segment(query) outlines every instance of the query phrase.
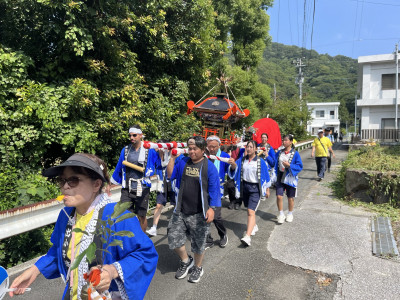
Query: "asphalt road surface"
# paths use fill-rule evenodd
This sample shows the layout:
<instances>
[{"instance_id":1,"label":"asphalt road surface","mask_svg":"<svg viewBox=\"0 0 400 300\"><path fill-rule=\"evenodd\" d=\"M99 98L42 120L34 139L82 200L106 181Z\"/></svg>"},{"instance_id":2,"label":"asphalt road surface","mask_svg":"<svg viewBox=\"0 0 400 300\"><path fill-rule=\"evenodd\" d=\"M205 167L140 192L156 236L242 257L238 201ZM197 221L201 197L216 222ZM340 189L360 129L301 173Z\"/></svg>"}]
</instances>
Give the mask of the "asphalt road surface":
<instances>
[{"instance_id":1,"label":"asphalt road surface","mask_svg":"<svg viewBox=\"0 0 400 300\"><path fill-rule=\"evenodd\" d=\"M275 190L272 188L270 198L260 204L255 218L260 231L252 238L251 247L243 247L240 240L246 228L247 216L246 211L243 207L239 210L227 210L228 202L223 200L222 214L228 233L229 242L225 249L218 247L219 237L214 225L210 225L215 244L213 248L207 250L203 262L204 274L200 282L196 284L190 283L186 279L180 280L175 279L174 275L179 265L179 257L168 248L166 230L171 210L162 215L158 226L158 235L152 238L159 255L159 261L155 275L144 299L291 299L332 299L336 291L337 275L320 273L291 266L272 258L267 249L268 241L271 233L276 226L296 226L296 203L293 223L280 225L276 221L277 212ZM65 285L60 279L48 280L40 275L37 280L31 285L32 291L13 299L49 300L60 299ZM295 202L299 203L312 189L317 188L315 160L310 158L311 149L300 152L304 167L300 175L298 194ZM332 160L332 164L336 164L346 155L347 151L336 149L337 160ZM323 275L330 278L330 285L318 285L318 277ZM283 208L287 209L287 201L285 196ZM190 250L190 244L186 243L187 249ZM153 220L149 219L149 227ZM3 299L11 299L8 295ZM281 245L284 252L285 247Z\"/></svg>"}]
</instances>

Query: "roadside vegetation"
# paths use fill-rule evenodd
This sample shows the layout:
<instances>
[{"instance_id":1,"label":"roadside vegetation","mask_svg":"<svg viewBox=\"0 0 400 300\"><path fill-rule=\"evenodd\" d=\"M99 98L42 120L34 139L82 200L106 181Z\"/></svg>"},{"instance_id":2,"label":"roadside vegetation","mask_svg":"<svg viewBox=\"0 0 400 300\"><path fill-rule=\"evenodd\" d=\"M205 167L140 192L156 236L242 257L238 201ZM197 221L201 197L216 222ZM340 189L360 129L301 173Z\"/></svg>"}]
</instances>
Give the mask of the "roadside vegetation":
<instances>
[{"instance_id":1,"label":"roadside vegetation","mask_svg":"<svg viewBox=\"0 0 400 300\"><path fill-rule=\"evenodd\" d=\"M400 173L400 146L385 147L377 145L379 146L367 147L350 151L348 157L342 164L342 166L337 175L336 179L332 184L336 196L351 205L356 206L363 206L375 212L380 215L391 217L392 220L396 221L400 220L400 203L398 200L398 196L400 189L400 177L393 178L389 176L383 176L370 181L371 190L376 190L388 195L390 199L390 203L378 204L368 203L352 198L346 194L345 187L345 178L346 170L350 168L355 168L368 171L393 172ZM389 186L395 187L390 189Z\"/></svg>"},{"instance_id":2,"label":"roadside vegetation","mask_svg":"<svg viewBox=\"0 0 400 300\"><path fill-rule=\"evenodd\" d=\"M391 219L394 236L400 248L400 203L399 199L400 185L400 146L383 147L379 146L367 147L356 150L350 151L348 157L342 164L342 166L337 175L336 179L331 186L337 198L343 201L350 206L361 206L381 216L388 217ZM371 189L375 189L390 196L390 203L378 204L364 202L347 195L345 189L345 176L347 168L356 168L368 171L396 172L399 176L394 178L382 176L379 180L370 181ZM395 188L388 188L390 186Z\"/></svg>"}]
</instances>

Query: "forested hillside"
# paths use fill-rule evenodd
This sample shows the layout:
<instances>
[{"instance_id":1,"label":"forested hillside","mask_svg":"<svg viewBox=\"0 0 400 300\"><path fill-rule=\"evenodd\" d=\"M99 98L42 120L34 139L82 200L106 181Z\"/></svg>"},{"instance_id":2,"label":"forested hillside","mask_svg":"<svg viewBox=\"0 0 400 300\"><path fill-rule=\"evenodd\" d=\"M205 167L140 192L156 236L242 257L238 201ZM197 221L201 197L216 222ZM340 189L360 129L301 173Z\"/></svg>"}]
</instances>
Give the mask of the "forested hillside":
<instances>
[{"instance_id":1,"label":"forested hillside","mask_svg":"<svg viewBox=\"0 0 400 300\"><path fill-rule=\"evenodd\" d=\"M302 68L304 74L303 95L303 100L310 102L341 102L339 113L342 123L348 121L353 122L354 108L354 103L357 81L357 60L340 55L333 57L326 54L319 54L313 50L307 50L294 46L289 46L277 43L272 43L266 47L263 56L263 60L259 63L258 72L260 81L271 88L271 98L274 98L274 83L276 86L276 96L277 100L297 99L299 96L299 87L294 81L298 74L298 69L293 61L300 57L306 66Z\"/></svg>"}]
</instances>

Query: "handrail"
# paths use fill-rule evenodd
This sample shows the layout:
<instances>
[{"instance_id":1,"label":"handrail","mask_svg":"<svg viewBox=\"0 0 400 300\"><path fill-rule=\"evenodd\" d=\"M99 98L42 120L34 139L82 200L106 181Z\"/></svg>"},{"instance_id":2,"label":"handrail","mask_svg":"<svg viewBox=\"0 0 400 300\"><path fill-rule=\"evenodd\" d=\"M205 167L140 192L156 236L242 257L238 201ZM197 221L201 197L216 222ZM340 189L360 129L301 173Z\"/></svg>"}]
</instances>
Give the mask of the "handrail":
<instances>
[{"instance_id":1,"label":"handrail","mask_svg":"<svg viewBox=\"0 0 400 300\"><path fill-rule=\"evenodd\" d=\"M36 203L26 206L16 208L4 211L0 211L0 240L51 224L55 223L63 204L61 204L54 199ZM111 190L111 198L114 202L118 202L120 198L121 187L116 187ZM311 147L313 140L295 144L297 150L300 151Z\"/></svg>"},{"instance_id":2,"label":"handrail","mask_svg":"<svg viewBox=\"0 0 400 300\"><path fill-rule=\"evenodd\" d=\"M56 222L58 216L63 204L54 199L49 200L32 204L4 211L0 211L0 240L45 226ZM118 202L120 198L120 189L122 188L118 187L111 190L111 198L114 202Z\"/></svg>"}]
</instances>

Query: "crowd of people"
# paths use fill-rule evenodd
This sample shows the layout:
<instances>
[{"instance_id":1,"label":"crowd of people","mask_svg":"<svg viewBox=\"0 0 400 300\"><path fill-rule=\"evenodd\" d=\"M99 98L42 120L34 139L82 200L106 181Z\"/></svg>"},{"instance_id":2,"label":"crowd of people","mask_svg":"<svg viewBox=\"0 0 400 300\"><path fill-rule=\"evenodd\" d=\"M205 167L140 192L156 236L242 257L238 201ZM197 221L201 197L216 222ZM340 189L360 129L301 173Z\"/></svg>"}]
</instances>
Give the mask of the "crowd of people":
<instances>
[{"instance_id":1,"label":"crowd of people","mask_svg":"<svg viewBox=\"0 0 400 300\"><path fill-rule=\"evenodd\" d=\"M261 201L269 197L271 186L275 186L278 212L277 220L280 224L293 221L293 212L299 176L303 166L299 153L295 150L293 135L284 135L280 150L272 148L268 143L268 133L262 133L262 141L258 146L253 139L238 145L223 146L219 137L214 135L206 138L194 136L187 140L187 155L167 149L155 149L144 147L143 132L138 124L128 129L130 143L121 150L118 162L110 180L105 163L97 156L81 153L74 154L63 163L44 171L42 175L57 179L66 208L61 211L51 238L53 247L29 269L16 278L10 287L16 289L11 295L23 293L41 272L48 279L62 276L66 285L63 299L87 299L84 295L91 292L91 288L97 291L102 299L143 299L157 267L158 254L150 238L157 235L157 227L163 207L169 202L174 206L167 230L169 248L179 256L180 262L174 277L181 279L188 277L188 282L198 283L204 273L203 266L205 250L214 246L214 240L210 233L210 227L213 222L219 235L219 247L224 248L228 243L228 235L221 212L221 200L226 194L230 203L227 209L239 209L242 203L247 210L247 227L240 241L246 247L251 246L251 241L260 229L256 222L256 213ZM75 259L89 247L92 241L96 241L99 249L104 249L105 239L94 233L99 224L105 224L114 231L132 232L134 236L114 236L115 242L108 240L109 248L92 262L82 259L78 267L70 271ZM136 217L124 218L120 222L110 223L108 218L113 212L115 205L108 196L111 185L122 185L120 203L128 202L129 209L123 214L135 213ZM147 213L149 209L150 189L156 190L156 205L152 227L148 228ZM323 176L321 149L314 141L312 156L315 149L319 164L319 176ZM283 197L286 192L288 200L288 211L286 216L283 208ZM320 146L326 146L333 153L330 146L321 135ZM192 256L185 245L188 238L191 245Z\"/></svg>"}]
</instances>

